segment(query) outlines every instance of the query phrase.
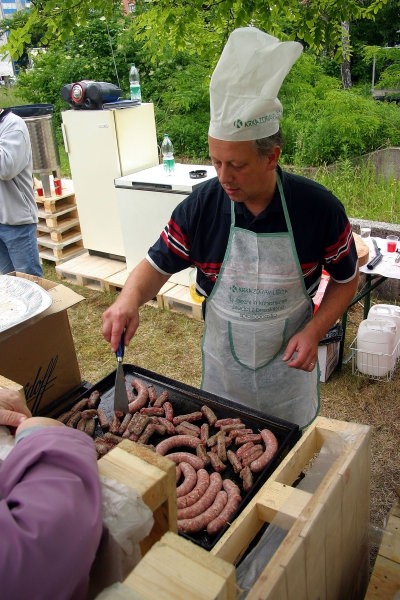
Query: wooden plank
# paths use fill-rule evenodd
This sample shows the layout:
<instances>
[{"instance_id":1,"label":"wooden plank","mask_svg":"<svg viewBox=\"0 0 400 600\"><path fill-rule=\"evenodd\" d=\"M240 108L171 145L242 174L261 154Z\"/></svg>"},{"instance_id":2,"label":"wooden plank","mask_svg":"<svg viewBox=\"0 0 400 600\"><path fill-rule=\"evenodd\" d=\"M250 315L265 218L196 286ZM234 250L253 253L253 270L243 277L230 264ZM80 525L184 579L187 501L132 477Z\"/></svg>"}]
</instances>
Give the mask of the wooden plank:
<instances>
[{"instance_id":1,"label":"wooden plank","mask_svg":"<svg viewBox=\"0 0 400 600\"><path fill-rule=\"evenodd\" d=\"M400 502L392 507L388 519L382 538L379 550L371 576L369 583L365 600L393 600L400 591Z\"/></svg>"},{"instance_id":2,"label":"wooden plank","mask_svg":"<svg viewBox=\"0 0 400 600\"><path fill-rule=\"evenodd\" d=\"M369 583L365 600L395 600L400 590L400 564L382 556L378 555L375 564Z\"/></svg>"},{"instance_id":3,"label":"wooden plank","mask_svg":"<svg viewBox=\"0 0 400 600\"><path fill-rule=\"evenodd\" d=\"M235 584L235 570L233 566L217 558L210 555L203 549L172 533L166 533L160 541L155 544L125 580L123 584L130 587L148 600L156 598L162 600L232 600L236 597Z\"/></svg>"},{"instance_id":4,"label":"wooden plank","mask_svg":"<svg viewBox=\"0 0 400 600\"><path fill-rule=\"evenodd\" d=\"M112 291L116 292L122 289L128 277L129 273L127 267L117 272L104 279L104 286L107 291Z\"/></svg>"}]
</instances>

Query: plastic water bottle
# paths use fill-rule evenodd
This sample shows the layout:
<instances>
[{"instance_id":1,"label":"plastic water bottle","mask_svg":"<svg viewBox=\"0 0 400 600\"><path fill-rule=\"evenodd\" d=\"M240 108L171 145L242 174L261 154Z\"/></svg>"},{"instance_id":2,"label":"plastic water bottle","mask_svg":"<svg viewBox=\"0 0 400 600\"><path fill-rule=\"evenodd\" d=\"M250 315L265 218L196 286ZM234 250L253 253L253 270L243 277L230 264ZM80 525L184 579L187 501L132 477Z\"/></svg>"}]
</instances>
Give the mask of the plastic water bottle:
<instances>
[{"instance_id":1,"label":"plastic water bottle","mask_svg":"<svg viewBox=\"0 0 400 600\"><path fill-rule=\"evenodd\" d=\"M141 103L141 92L139 74L138 70L134 64L132 64L129 72L130 94L131 100L135 100Z\"/></svg>"},{"instance_id":2,"label":"plastic water bottle","mask_svg":"<svg viewBox=\"0 0 400 600\"><path fill-rule=\"evenodd\" d=\"M164 137L161 148L163 159L164 171L166 175L172 175L174 171L175 163L173 146L168 134L164 134Z\"/></svg>"}]
</instances>

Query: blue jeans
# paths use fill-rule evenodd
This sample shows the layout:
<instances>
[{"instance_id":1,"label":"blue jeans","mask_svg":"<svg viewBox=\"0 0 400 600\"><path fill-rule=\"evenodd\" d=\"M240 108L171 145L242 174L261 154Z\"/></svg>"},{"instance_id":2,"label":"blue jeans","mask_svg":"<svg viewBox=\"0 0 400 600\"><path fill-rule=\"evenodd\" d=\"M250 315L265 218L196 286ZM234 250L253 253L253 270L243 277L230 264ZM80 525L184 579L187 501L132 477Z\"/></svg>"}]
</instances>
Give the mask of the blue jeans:
<instances>
[{"instance_id":1,"label":"blue jeans","mask_svg":"<svg viewBox=\"0 0 400 600\"><path fill-rule=\"evenodd\" d=\"M36 232L37 228L36 224L18 225L13 226L9 225L0 224L0 273L5 274L13 271L17 271L34 275L39 276L43 275L42 267L40 262Z\"/></svg>"}]
</instances>

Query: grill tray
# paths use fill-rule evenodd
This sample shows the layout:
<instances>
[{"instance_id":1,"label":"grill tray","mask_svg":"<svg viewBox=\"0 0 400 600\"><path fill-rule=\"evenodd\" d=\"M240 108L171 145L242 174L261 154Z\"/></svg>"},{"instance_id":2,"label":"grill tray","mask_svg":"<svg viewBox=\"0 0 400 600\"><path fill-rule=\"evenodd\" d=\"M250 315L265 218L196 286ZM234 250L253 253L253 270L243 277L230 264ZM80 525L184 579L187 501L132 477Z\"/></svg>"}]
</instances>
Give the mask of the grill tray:
<instances>
[{"instance_id":1,"label":"grill tray","mask_svg":"<svg viewBox=\"0 0 400 600\"><path fill-rule=\"evenodd\" d=\"M176 381L134 365L123 364L127 387L134 378L138 378L148 385L153 384L158 395L166 389L169 394L169 399L173 405L175 416L200 410L203 404L207 405L214 411L218 418L239 417L246 425L256 431L268 427L275 435L278 441L278 450L276 455L263 471L254 475L254 484L248 492L242 492L242 500L232 520L239 514L300 437L300 431L298 426L290 422L275 418L196 388ZM114 371L89 389L73 401L59 405L51 411L51 416L58 416L81 398L87 397L92 391L96 390L100 393L101 399L99 405L106 413L109 418L113 415L115 372ZM207 550L211 549L227 529L227 525L214 536L210 536L205 532L181 535ZM222 473L223 478L228 477L240 485L241 481L228 462L227 468ZM153 434L150 440L151 444L155 445L164 438ZM104 436L102 429L97 425L94 438ZM185 447L186 452L191 450Z\"/></svg>"}]
</instances>

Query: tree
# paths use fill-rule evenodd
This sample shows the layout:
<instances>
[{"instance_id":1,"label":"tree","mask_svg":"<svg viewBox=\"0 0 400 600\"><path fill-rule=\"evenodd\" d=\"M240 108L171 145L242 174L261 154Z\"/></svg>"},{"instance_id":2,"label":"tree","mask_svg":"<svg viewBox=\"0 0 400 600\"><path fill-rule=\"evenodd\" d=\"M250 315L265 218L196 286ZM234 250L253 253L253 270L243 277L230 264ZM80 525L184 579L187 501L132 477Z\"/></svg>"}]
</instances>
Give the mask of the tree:
<instances>
[{"instance_id":1,"label":"tree","mask_svg":"<svg viewBox=\"0 0 400 600\"><path fill-rule=\"evenodd\" d=\"M187 0L176 0L172 3L168 0L137 0L137 10L132 20L132 33L142 43L149 61L156 63L164 57L182 52L208 59L215 63L231 31L237 27L253 25L286 39L297 39L318 53L327 52L341 62L343 54L343 39L342 23L365 19L373 19L390 0L279 0L269 5L263 0ZM26 24L12 31L9 38L8 50L14 59L21 55L25 45L30 43L33 29L39 22L44 30L42 43L46 45L52 40L65 40L78 23L85 23L93 11L100 11L107 19L120 4L120 0L50 0L33 0Z\"/></svg>"}]
</instances>

